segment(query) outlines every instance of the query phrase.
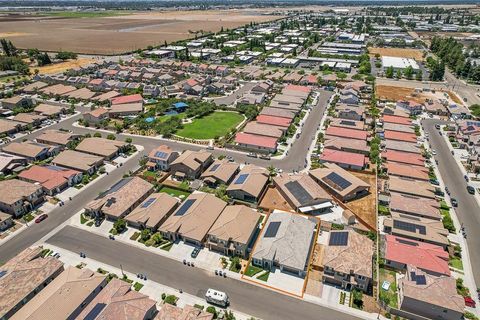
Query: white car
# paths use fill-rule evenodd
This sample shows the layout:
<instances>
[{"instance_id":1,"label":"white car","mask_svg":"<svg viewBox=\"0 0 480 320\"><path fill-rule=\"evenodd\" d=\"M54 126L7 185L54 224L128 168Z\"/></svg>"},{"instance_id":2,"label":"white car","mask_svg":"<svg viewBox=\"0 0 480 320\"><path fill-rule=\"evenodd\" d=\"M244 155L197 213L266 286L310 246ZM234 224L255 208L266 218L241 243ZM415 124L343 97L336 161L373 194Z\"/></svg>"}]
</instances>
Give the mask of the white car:
<instances>
[{"instance_id":1,"label":"white car","mask_svg":"<svg viewBox=\"0 0 480 320\"><path fill-rule=\"evenodd\" d=\"M432 149L431 151L432 155L436 155L437 154L436 150Z\"/></svg>"}]
</instances>

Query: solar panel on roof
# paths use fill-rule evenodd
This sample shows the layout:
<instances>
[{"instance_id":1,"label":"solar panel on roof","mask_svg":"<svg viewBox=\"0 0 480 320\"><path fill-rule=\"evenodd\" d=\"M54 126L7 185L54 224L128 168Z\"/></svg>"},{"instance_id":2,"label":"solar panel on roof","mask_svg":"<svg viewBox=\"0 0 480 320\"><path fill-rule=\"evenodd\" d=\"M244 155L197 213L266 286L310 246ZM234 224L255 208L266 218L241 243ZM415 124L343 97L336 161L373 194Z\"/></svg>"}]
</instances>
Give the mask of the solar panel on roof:
<instances>
[{"instance_id":1,"label":"solar panel on roof","mask_svg":"<svg viewBox=\"0 0 480 320\"><path fill-rule=\"evenodd\" d=\"M355 122L353 121L346 120L342 120L341 119L340 124L352 126L355 126Z\"/></svg>"},{"instance_id":2,"label":"solar panel on roof","mask_svg":"<svg viewBox=\"0 0 480 320\"><path fill-rule=\"evenodd\" d=\"M304 204L309 202L314 199L313 198L303 187L298 181L293 181L286 183L285 186L300 204Z\"/></svg>"},{"instance_id":3,"label":"solar panel on roof","mask_svg":"<svg viewBox=\"0 0 480 320\"><path fill-rule=\"evenodd\" d=\"M212 172L216 171L220 165L221 164L217 164L213 165L211 169L208 171Z\"/></svg>"},{"instance_id":4,"label":"solar panel on roof","mask_svg":"<svg viewBox=\"0 0 480 320\"><path fill-rule=\"evenodd\" d=\"M177 216L183 216L195 202L197 200L195 199L187 199L184 204L180 207L174 215Z\"/></svg>"},{"instance_id":5,"label":"solar panel on roof","mask_svg":"<svg viewBox=\"0 0 480 320\"><path fill-rule=\"evenodd\" d=\"M330 246L346 246L348 243L348 237L349 233L347 232L333 232L332 234L331 232L329 243Z\"/></svg>"},{"instance_id":6,"label":"solar panel on roof","mask_svg":"<svg viewBox=\"0 0 480 320\"><path fill-rule=\"evenodd\" d=\"M146 208L150 206L156 199L157 198L149 198L148 200L141 205L141 208Z\"/></svg>"},{"instance_id":7,"label":"solar panel on roof","mask_svg":"<svg viewBox=\"0 0 480 320\"><path fill-rule=\"evenodd\" d=\"M406 231L414 233L418 230L419 233L425 235L426 233L426 227L424 226L411 223L403 221L395 220L394 219L393 226L396 228Z\"/></svg>"},{"instance_id":8,"label":"solar panel on roof","mask_svg":"<svg viewBox=\"0 0 480 320\"><path fill-rule=\"evenodd\" d=\"M418 246L418 243L416 242L406 240L402 239L397 239L397 242L400 243L412 246Z\"/></svg>"},{"instance_id":9,"label":"solar panel on roof","mask_svg":"<svg viewBox=\"0 0 480 320\"><path fill-rule=\"evenodd\" d=\"M169 155L166 152L158 151L155 153L155 157L162 159L164 159Z\"/></svg>"},{"instance_id":10,"label":"solar panel on roof","mask_svg":"<svg viewBox=\"0 0 480 320\"><path fill-rule=\"evenodd\" d=\"M335 172L330 172L325 178L329 180L337 186L342 190L343 190L351 186L351 182L347 180Z\"/></svg>"},{"instance_id":11,"label":"solar panel on roof","mask_svg":"<svg viewBox=\"0 0 480 320\"><path fill-rule=\"evenodd\" d=\"M267 238L275 237L276 236L278 231L281 224L281 222L277 221L272 221L274 222L270 222L266 230L264 237Z\"/></svg>"},{"instance_id":12,"label":"solar panel on roof","mask_svg":"<svg viewBox=\"0 0 480 320\"><path fill-rule=\"evenodd\" d=\"M240 174L238 178L235 180L234 184L243 184L249 175L250 174Z\"/></svg>"}]
</instances>

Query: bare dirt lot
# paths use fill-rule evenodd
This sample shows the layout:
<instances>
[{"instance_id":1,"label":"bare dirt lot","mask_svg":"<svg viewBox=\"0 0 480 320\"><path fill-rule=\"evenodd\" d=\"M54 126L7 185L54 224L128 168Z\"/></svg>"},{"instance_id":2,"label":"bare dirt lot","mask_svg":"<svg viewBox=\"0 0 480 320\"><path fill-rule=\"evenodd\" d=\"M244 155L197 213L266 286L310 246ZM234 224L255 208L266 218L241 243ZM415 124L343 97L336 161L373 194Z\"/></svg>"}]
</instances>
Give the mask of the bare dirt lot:
<instances>
[{"instance_id":1,"label":"bare dirt lot","mask_svg":"<svg viewBox=\"0 0 480 320\"><path fill-rule=\"evenodd\" d=\"M407 100L412 100L418 103L425 103L426 96L422 94L415 94L415 88L400 87L383 85L376 85L376 94L379 99L392 100L392 101Z\"/></svg>"},{"instance_id":2,"label":"bare dirt lot","mask_svg":"<svg viewBox=\"0 0 480 320\"><path fill-rule=\"evenodd\" d=\"M0 34L10 39L18 48L36 48L49 51L73 51L78 53L95 54L115 54L129 52L152 45L158 45L184 39L194 38L194 33L201 31L218 32L221 28L230 29L254 22L261 22L274 20L282 17L270 15L252 10L231 10L227 11L215 10L203 11L142 12L119 16L71 18L38 16L34 17L16 16L0 17Z\"/></svg>"},{"instance_id":3,"label":"bare dirt lot","mask_svg":"<svg viewBox=\"0 0 480 320\"><path fill-rule=\"evenodd\" d=\"M377 230L376 204L377 199L376 197L377 193L376 186L376 177L374 173L370 173L362 172L351 171L351 173L357 177L370 185L370 194L361 198L346 203L346 206L359 218L368 225L371 230Z\"/></svg>"},{"instance_id":4,"label":"bare dirt lot","mask_svg":"<svg viewBox=\"0 0 480 320\"><path fill-rule=\"evenodd\" d=\"M373 56L378 53L381 56L388 56L395 57L410 58L419 61L423 61L423 54L422 50L417 49L399 48L390 48L370 47L372 48L368 48L370 55Z\"/></svg>"},{"instance_id":5,"label":"bare dirt lot","mask_svg":"<svg viewBox=\"0 0 480 320\"><path fill-rule=\"evenodd\" d=\"M35 69L38 69L40 74L54 74L66 71L66 70L75 68L87 65L94 62L96 60L92 59L84 58L79 58L79 59L52 64L40 67L32 67L30 68L32 73L33 73Z\"/></svg>"}]
</instances>

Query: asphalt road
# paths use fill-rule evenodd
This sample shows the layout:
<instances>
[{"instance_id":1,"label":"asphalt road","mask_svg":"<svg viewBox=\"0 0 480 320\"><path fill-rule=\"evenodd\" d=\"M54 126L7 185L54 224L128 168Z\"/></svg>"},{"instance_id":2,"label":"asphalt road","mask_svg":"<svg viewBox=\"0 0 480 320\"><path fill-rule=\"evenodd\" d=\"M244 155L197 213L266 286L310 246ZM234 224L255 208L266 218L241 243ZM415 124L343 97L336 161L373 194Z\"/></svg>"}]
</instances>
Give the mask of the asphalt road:
<instances>
[{"instance_id":1,"label":"asphalt road","mask_svg":"<svg viewBox=\"0 0 480 320\"><path fill-rule=\"evenodd\" d=\"M75 252L84 252L90 258L118 268L121 264L124 270L134 273L142 273L147 275L149 279L173 288L181 289L185 292L203 298L207 288L214 288L228 293L232 309L264 319L284 320L298 319L335 320L360 319L351 315L304 301L235 279L219 277L200 269L185 266L180 262L150 252L139 248L122 243L70 226L66 226L50 238L47 243Z\"/></svg>"},{"instance_id":2,"label":"asphalt road","mask_svg":"<svg viewBox=\"0 0 480 320\"><path fill-rule=\"evenodd\" d=\"M467 235L467 242L469 249L470 261L472 265L473 274L476 283L480 285L480 208L474 197L467 192L466 188L467 184L464 179L463 174L452 155L443 137L439 135L438 130L434 128L436 123L446 123L439 120L427 120L421 121L425 131L429 133L429 137L432 148L436 150L437 154L435 158L438 162L438 167L442 178L445 184L451 192L451 197L456 198L458 202L458 206L455 210L459 220L464 225Z\"/></svg>"},{"instance_id":3,"label":"asphalt road","mask_svg":"<svg viewBox=\"0 0 480 320\"><path fill-rule=\"evenodd\" d=\"M120 180L124 174L130 170L134 171L138 166L138 161L143 154L147 154L158 145L163 144L170 146L174 150L182 151L187 149L192 150L198 150L205 147L169 140L116 134L118 140L124 140L128 137L132 138L134 144L143 146L144 150L121 167L96 182L94 186L85 189L62 207L58 207L49 213L49 217L40 224L29 224L29 229L22 231L0 246L0 264L5 262L24 249L32 245L67 220L97 196L101 192L106 190ZM304 168L305 161L311 141L315 138L317 128L326 109L328 101L333 93L328 91L322 91L317 103L307 119L300 136L294 143L286 157L280 160L265 160L247 157L245 153L224 149L217 149L212 152L217 156L222 154L232 156L238 164L247 162L266 167L272 165L287 171L300 170ZM46 130L64 128L79 134L93 133L96 129L74 127L73 123L79 120L80 114L66 120L17 139L21 141L26 138L33 139ZM80 111L87 111L81 107ZM108 135L103 132L103 136Z\"/></svg>"}]
</instances>

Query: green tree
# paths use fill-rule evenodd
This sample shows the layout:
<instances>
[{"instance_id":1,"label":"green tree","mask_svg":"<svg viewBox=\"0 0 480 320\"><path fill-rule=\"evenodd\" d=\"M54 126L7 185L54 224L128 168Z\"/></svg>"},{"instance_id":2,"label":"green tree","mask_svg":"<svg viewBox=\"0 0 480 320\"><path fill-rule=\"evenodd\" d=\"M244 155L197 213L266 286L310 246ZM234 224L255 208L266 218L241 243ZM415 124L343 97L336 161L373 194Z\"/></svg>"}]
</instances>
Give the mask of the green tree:
<instances>
[{"instance_id":1,"label":"green tree","mask_svg":"<svg viewBox=\"0 0 480 320\"><path fill-rule=\"evenodd\" d=\"M103 137L102 136L100 132L95 132L94 135L94 137L99 138Z\"/></svg>"},{"instance_id":2,"label":"green tree","mask_svg":"<svg viewBox=\"0 0 480 320\"><path fill-rule=\"evenodd\" d=\"M117 219L114 223L113 228L119 233L124 232L122 231L126 230L127 225L125 220L121 218L119 219Z\"/></svg>"},{"instance_id":3,"label":"green tree","mask_svg":"<svg viewBox=\"0 0 480 320\"><path fill-rule=\"evenodd\" d=\"M389 66L385 71L385 76L388 78L393 78L394 72L394 68L391 66Z\"/></svg>"},{"instance_id":4,"label":"green tree","mask_svg":"<svg viewBox=\"0 0 480 320\"><path fill-rule=\"evenodd\" d=\"M405 68L404 73L405 77L410 80L413 79L413 75L414 71L412 67L413 66L407 66L409 67Z\"/></svg>"},{"instance_id":5,"label":"green tree","mask_svg":"<svg viewBox=\"0 0 480 320\"><path fill-rule=\"evenodd\" d=\"M110 140L115 140L116 138L117 137L113 134L111 133L107 135L107 139Z\"/></svg>"}]
</instances>

